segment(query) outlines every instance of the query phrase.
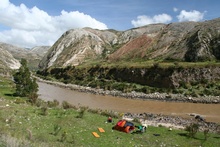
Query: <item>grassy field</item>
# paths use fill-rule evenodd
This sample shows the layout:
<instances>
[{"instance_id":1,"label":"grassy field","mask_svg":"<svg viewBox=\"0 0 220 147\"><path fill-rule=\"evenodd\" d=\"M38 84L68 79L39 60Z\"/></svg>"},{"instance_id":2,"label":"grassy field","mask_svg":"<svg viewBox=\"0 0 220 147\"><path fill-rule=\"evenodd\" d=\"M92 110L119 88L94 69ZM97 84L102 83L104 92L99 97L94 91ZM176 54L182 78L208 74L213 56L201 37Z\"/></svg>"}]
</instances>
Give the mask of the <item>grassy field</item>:
<instances>
[{"instance_id":1,"label":"grassy field","mask_svg":"<svg viewBox=\"0 0 220 147\"><path fill-rule=\"evenodd\" d=\"M144 134L128 134L111 129L120 118L120 114L118 114L118 118L113 118L114 123L106 123L107 116L92 112L90 112L88 108L85 112L80 109L64 109L60 107L48 107L46 103L36 106L27 103L23 98L13 97L14 88L12 82L1 77L0 78L0 147L9 146L32 146L37 147L41 146L48 147L104 147L146 147L161 147L170 146L176 147L178 146L183 147L196 146L215 147L220 146L220 135L209 133L206 141L203 132L200 132L196 134L195 138L189 138L186 131L182 130L175 130L169 131L169 129L164 127L155 127L149 126ZM100 138L95 138L92 134L92 132L97 132L100 136ZM103 128L105 132L101 134L98 130L99 127ZM139 122L133 122L138 126Z\"/></svg>"}]
</instances>

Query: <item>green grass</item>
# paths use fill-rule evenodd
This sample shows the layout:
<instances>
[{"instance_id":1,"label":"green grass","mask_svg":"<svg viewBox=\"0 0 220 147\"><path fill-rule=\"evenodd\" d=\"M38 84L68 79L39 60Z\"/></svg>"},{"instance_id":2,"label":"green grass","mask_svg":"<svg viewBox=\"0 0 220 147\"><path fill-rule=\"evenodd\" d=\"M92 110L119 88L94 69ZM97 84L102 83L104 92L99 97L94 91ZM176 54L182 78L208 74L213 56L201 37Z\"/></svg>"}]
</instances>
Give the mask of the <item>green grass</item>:
<instances>
[{"instance_id":1,"label":"green grass","mask_svg":"<svg viewBox=\"0 0 220 147\"><path fill-rule=\"evenodd\" d=\"M13 94L13 87L11 84L10 80L1 79L0 94L1 99L0 104L0 146L50 146L57 147L55 146L64 147L74 146L93 147L113 147L117 146L124 147L131 147L138 146L136 147L147 146L153 147L162 146L179 146L183 147L194 146L205 146L209 147L220 146L219 135L210 133L208 139L204 141L204 136L202 132L197 133L196 138L188 138L186 134L187 132L183 130L175 130L169 131L168 128L162 127L155 127L149 126L144 134L128 134L111 129L115 124L105 123L107 117L99 114L86 111L82 118L78 118L80 111L74 109L48 108L46 114L42 113L42 107L32 106L24 101L19 104L15 101L16 98L9 96ZM97 132L100 136L100 138L95 138L92 134L92 132ZM98 131L98 127L102 127L105 131L103 134ZM114 122L116 122L121 118L113 118ZM156 136L153 134L160 134L160 136ZM60 131L56 128L61 128ZM137 124L139 123L135 122L133 123Z\"/></svg>"},{"instance_id":2,"label":"green grass","mask_svg":"<svg viewBox=\"0 0 220 147\"><path fill-rule=\"evenodd\" d=\"M91 67L94 66L109 67L126 68L124 67L129 68L133 67L138 68L149 68L155 65L155 64L159 64L157 65L162 68L167 68L172 66L176 66L185 68L194 67L200 67L215 66L219 67L220 66L220 62L216 61L198 62L192 62L172 61L154 60L153 60L134 59L128 61L126 60L114 61L98 60L94 60L87 62L84 63L76 67L79 68Z\"/></svg>"},{"instance_id":3,"label":"green grass","mask_svg":"<svg viewBox=\"0 0 220 147\"><path fill-rule=\"evenodd\" d=\"M0 76L0 97L4 97L3 96L7 98L11 98L13 93L14 93L14 86L12 81L8 78L4 78Z\"/></svg>"}]
</instances>

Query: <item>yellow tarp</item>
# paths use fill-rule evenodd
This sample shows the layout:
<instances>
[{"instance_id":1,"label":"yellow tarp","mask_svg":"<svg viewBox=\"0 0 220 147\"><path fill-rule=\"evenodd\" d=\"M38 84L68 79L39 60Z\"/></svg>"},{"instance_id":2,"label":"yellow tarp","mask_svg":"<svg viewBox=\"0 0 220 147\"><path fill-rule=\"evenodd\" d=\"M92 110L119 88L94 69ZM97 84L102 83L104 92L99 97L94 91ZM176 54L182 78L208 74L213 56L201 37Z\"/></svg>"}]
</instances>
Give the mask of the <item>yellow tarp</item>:
<instances>
[{"instance_id":1,"label":"yellow tarp","mask_svg":"<svg viewBox=\"0 0 220 147\"><path fill-rule=\"evenodd\" d=\"M102 128L98 128L99 132L104 132L106 131Z\"/></svg>"},{"instance_id":2,"label":"yellow tarp","mask_svg":"<svg viewBox=\"0 0 220 147\"><path fill-rule=\"evenodd\" d=\"M97 138L101 137L95 132L92 132L93 135Z\"/></svg>"}]
</instances>

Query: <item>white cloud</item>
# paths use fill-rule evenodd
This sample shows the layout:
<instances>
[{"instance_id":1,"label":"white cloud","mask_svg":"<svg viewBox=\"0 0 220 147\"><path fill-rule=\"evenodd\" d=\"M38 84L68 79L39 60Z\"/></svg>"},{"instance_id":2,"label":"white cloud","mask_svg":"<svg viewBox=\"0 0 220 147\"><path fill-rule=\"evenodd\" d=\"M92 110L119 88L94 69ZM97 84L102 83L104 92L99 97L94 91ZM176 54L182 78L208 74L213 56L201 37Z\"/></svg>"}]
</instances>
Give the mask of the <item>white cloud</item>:
<instances>
[{"instance_id":1,"label":"white cloud","mask_svg":"<svg viewBox=\"0 0 220 147\"><path fill-rule=\"evenodd\" d=\"M0 8L0 9L5 8L9 5L9 0L1 0L0 5L1 3Z\"/></svg>"},{"instance_id":2,"label":"white cloud","mask_svg":"<svg viewBox=\"0 0 220 147\"><path fill-rule=\"evenodd\" d=\"M179 11L178 10L178 8L174 7L173 10L175 12Z\"/></svg>"},{"instance_id":3,"label":"white cloud","mask_svg":"<svg viewBox=\"0 0 220 147\"><path fill-rule=\"evenodd\" d=\"M139 16L138 15L137 20L132 20L131 22L134 27L138 27L150 24L161 23L169 23L172 19L172 17L170 15L166 14L158 14L160 15L156 15L152 17L151 17L144 15Z\"/></svg>"},{"instance_id":4,"label":"white cloud","mask_svg":"<svg viewBox=\"0 0 220 147\"><path fill-rule=\"evenodd\" d=\"M90 16L80 12L76 11L67 12L63 10L59 16L51 16L46 12L36 7L28 8L23 4L16 6L8 1L10 0L0 0L0 24L1 24L10 28L10 30L0 32L0 41L17 45L25 47L32 47L40 45L52 45L65 31L70 29L77 28L89 27L99 29L107 29L107 26L103 23L98 21Z\"/></svg>"},{"instance_id":5,"label":"white cloud","mask_svg":"<svg viewBox=\"0 0 220 147\"><path fill-rule=\"evenodd\" d=\"M199 21L203 20L203 19L205 12L201 13L201 12L195 10L191 11L182 10L178 16L177 17L179 21L179 22L188 21Z\"/></svg>"}]
</instances>

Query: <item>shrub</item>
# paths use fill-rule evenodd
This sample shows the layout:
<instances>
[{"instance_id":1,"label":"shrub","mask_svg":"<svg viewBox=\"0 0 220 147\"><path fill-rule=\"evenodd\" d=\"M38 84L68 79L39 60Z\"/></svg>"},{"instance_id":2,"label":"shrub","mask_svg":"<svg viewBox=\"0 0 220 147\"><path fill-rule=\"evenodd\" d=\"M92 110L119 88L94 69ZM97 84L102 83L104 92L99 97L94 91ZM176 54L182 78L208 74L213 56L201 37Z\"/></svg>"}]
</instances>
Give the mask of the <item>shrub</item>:
<instances>
[{"instance_id":1,"label":"shrub","mask_svg":"<svg viewBox=\"0 0 220 147\"><path fill-rule=\"evenodd\" d=\"M38 94L36 93L31 93L30 95L29 93L28 99L29 97L29 101L33 104L36 104L38 98Z\"/></svg>"},{"instance_id":2,"label":"shrub","mask_svg":"<svg viewBox=\"0 0 220 147\"><path fill-rule=\"evenodd\" d=\"M187 125L185 129L188 133L188 136L192 138L195 138L195 136L199 129L199 125L197 123L194 123L190 124L188 127Z\"/></svg>"},{"instance_id":3,"label":"shrub","mask_svg":"<svg viewBox=\"0 0 220 147\"><path fill-rule=\"evenodd\" d=\"M66 101L63 101L62 104L63 109L67 109L74 108L74 106Z\"/></svg>"},{"instance_id":4,"label":"shrub","mask_svg":"<svg viewBox=\"0 0 220 147\"><path fill-rule=\"evenodd\" d=\"M43 100L39 99L38 98L35 104L38 108L39 107L45 104L45 102Z\"/></svg>"},{"instance_id":5,"label":"shrub","mask_svg":"<svg viewBox=\"0 0 220 147\"><path fill-rule=\"evenodd\" d=\"M53 107L57 107L59 105L59 101L55 100L53 101L48 101L47 103L48 107L51 107L49 108Z\"/></svg>"},{"instance_id":6,"label":"shrub","mask_svg":"<svg viewBox=\"0 0 220 147\"><path fill-rule=\"evenodd\" d=\"M208 95L212 95L212 90L210 89L204 89L204 92L203 90L204 94Z\"/></svg>"},{"instance_id":7,"label":"shrub","mask_svg":"<svg viewBox=\"0 0 220 147\"><path fill-rule=\"evenodd\" d=\"M195 91L194 90L191 94L192 97L199 97L199 94Z\"/></svg>"},{"instance_id":8,"label":"shrub","mask_svg":"<svg viewBox=\"0 0 220 147\"><path fill-rule=\"evenodd\" d=\"M179 83L180 87L187 89L192 86L189 84L191 83L188 83L184 81L180 81Z\"/></svg>"},{"instance_id":9,"label":"shrub","mask_svg":"<svg viewBox=\"0 0 220 147\"><path fill-rule=\"evenodd\" d=\"M46 116L48 113L47 109L48 110L47 106L43 106L42 108L41 106L41 115L42 115Z\"/></svg>"},{"instance_id":10,"label":"shrub","mask_svg":"<svg viewBox=\"0 0 220 147\"><path fill-rule=\"evenodd\" d=\"M78 115L77 118L83 118L83 117L85 113L88 108L89 107L80 107L80 110Z\"/></svg>"},{"instance_id":11,"label":"shrub","mask_svg":"<svg viewBox=\"0 0 220 147\"><path fill-rule=\"evenodd\" d=\"M205 129L204 132L204 136L206 141L209 136L208 135L209 129Z\"/></svg>"}]
</instances>

